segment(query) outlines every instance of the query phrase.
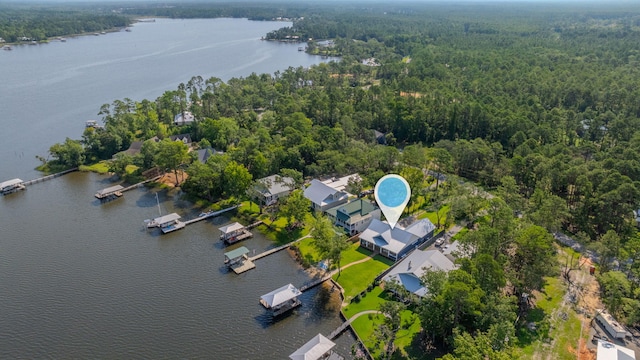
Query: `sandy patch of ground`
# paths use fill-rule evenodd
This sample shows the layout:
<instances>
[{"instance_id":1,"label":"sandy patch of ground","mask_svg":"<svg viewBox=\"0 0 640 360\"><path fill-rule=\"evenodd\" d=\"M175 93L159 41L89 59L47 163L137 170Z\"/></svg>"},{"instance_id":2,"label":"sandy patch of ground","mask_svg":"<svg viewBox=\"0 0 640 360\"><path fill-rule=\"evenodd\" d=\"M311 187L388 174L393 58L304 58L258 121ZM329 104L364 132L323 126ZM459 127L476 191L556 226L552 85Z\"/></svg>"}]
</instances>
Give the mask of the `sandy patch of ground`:
<instances>
[{"instance_id":1,"label":"sandy patch of ground","mask_svg":"<svg viewBox=\"0 0 640 360\"><path fill-rule=\"evenodd\" d=\"M176 186L176 174L173 172L168 172L163 175L157 182L165 185L170 188L172 188ZM177 171L178 182L179 186L181 184L188 178L188 174L181 170Z\"/></svg>"}]
</instances>

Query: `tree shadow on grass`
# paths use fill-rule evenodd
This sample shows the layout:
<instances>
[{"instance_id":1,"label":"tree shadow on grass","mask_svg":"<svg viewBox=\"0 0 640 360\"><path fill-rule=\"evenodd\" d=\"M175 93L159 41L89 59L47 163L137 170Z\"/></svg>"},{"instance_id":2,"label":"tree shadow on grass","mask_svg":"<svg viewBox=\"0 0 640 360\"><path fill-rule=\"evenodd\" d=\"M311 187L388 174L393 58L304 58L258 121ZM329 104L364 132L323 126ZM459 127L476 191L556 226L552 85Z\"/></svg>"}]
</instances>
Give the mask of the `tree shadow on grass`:
<instances>
[{"instance_id":1,"label":"tree shadow on grass","mask_svg":"<svg viewBox=\"0 0 640 360\"><path fill-rule=\"evenodd\" d=\"M402 352L398 348L394 353L391 359L396 360L408 359L423 360L434 360L440 358L446 354L447 352L434 346L433 344L429 344L422 332L419 332L414 335L410 345L404 348L407 356L403 356Z\"/></svg>"}]
</instances>

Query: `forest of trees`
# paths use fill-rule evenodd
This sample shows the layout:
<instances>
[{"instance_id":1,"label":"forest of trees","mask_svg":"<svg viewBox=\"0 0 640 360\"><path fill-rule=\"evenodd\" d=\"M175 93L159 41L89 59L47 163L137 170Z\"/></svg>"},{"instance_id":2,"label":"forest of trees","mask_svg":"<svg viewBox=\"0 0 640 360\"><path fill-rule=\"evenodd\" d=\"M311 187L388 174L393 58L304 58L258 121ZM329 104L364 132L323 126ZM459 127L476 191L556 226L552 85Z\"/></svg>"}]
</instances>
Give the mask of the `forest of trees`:
<instances>
[{"instance_id":1,"label":"forest of trees","mask_svg":"<svg viewBox=\"0 0 640 360\"><path fill-rule=\"evenodd\" d=\"M460 176L498 195L493 200L431 195L427 207L435 206L443 198L451 199L455 216L478 225L464 240L475 254L449 275L435 274L427 280L432 291L423 306L440 311L423 317L423 326L432 339L456 349L455 343L495 341L515 332L514 319L528 309L525 295L541 288L542 277L553 273L552 232L567 232L599 254L603 301L624 323L640 324L640 244L633 210L640 208L640 98L639 80L640 7L629 5L575 8L568 5L551 5L540 10L524 4L501 7L470 5L351 5L339 11L319 6L306 11L281 5L276 12L259 7L261 16L305 17L267 37L294 35L317 39L333 38L342 60L305 69L292 68L273 74L253 74L223 82L218 78L203 79L197 75L154 100L117 100L101 108L105 129L88 129L79 141L68 140L51 148L55 160L68 166L109 158L135 141L146 141L139 156L119 160L137 165L141 171L160 164L167 168L184 167L189 176L182 189L210 201L230 196L240 196L252 180L289 169L311 176L359 172L369 187L385 173L415 166ZM148 139L186 132L200 145L226 152L201 164L175 150L176 163L157 163L164 145ZM131 13L175 16L196 13L197 5L181 9L132 9ZM198 120L190 126L173 127L173 116L188 109ZM500 354L509 359L509 343L485 348ZM381 66L365 66L361 60L374 56ZM481 207L490 215L482 221L473 217ZM449 184L436 191L463 191ZM384 134L385 146L375 136L376 131ZM213 16L223 10L214 7L207 10Z\"/></svg>"}]
</instances>

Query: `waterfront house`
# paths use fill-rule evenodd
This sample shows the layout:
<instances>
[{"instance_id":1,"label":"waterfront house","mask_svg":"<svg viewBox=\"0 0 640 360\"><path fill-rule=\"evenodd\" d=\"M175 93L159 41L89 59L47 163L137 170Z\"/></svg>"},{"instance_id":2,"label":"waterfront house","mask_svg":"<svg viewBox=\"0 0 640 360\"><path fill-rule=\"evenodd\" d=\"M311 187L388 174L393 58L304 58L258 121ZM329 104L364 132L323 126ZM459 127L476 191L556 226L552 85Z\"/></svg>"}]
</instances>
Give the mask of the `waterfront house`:
<instances>
[{"instance_id":1,"label":"waterfront house","mask_svg":"<svg viewBox=\"0 0 640 360\"><path fill-rule=\"evenodd\" d=\"M364 199L355 199L345 204L334 207L327 210L326 213L328 217L335 225L344 229L348 235L352 236L365 230L369 225L373 219L379 220L381 215L381 210L373 203Z\"/></svg>"},{"instance_id":2,"label":"waterfront house","mask_svg":"<svg viewBox=\"0 0 640 360\"><path fill-rule=\"evenodd\" d=\"M194 115L190 112L189 111L185 111L177 114L174 118L174 124L177 125L187 125L192 123L196 120L195 119Z\"/></svg>"},{"instance_id":3,"label":"waterfront house","mask_svg":"<svg viewBox=\"0 0 640 360\"><path fill-rule=\"evenodd\" d=\"M298 298L302 293L294 286L291 283L261 296L260 302L266 309L271 310L272 314L276 316L281 314L302 304Z\"/></svg>"},{"instance_id":4,"label":"waterfront house","mask_svg":"<svg viewBox=\"0 0 640 360\"><path fill-rule=\"evenodd\" d=\"M314 211L323 211L336 206L344 204L348 201L348 193L342 190L338 190L318 180L315 179L311 181L311 185L304 190L304 196L311 201L311 206Z\"/></svg>"},{"instance_id":5,"label":"waterfront house","mask_svg":"<svg viewBox=\"0 0 640 360\"><path fill-rule=\"evenodd\" d=\"M409 292L422 297L428 292L420 278L428 271L445 271L447 272L456 268L453 262L438 250L431 250L425 251L419 250L415 250L398 263L383 277L383 281L388 281L395 282L402 286Z\"/></svg>"},{"instance_id":6,"label":"waterfront house","mask_svg":"<svg viewBox=\"0 0 640 360\"><path fill-rule=\"evenodd\" d=\"M318 334L289 356L290 360L338 360L343 358L331 350L336 344L321 334Z\"/></svg>"},{"instance_id":7,"label":"waterfront house","mask_svg":"<svg viewBox=\"0 0 640 360\"><path fill-rule=\"evenodd\" d=\"M416 222L405 228L397 225L392 229L388 223L376 219L372 219L370 224L360 235L360 245L370 250L379 252L382 255L392 260L396 261L425 241L432 237L435 227L428 219L423 219Z\"/></svg>"},{"instance_id":8,"label":"waterfront house","mask_svg":"<svg viewBox=\"0 0 640 360\"><path fill-rule=\"evenodd\" d=\"M257 201L264 206L269 206L275 204L279 199L287 196L295 187L295 181L290 177L284 177L277 175L272 175L267 177L256 180L256 183L254 188Z\"/></svg>"}]
</instances>

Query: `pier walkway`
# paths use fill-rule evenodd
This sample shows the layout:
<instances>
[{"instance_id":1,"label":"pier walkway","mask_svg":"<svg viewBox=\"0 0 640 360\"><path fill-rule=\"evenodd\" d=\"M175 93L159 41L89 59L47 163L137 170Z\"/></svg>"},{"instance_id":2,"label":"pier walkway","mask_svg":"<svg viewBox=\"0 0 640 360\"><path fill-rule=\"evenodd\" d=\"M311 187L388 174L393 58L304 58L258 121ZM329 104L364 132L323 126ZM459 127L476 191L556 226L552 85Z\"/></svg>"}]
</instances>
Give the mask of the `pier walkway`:
<instances>
[{"instance_id":1,"label":"pier walkway","mask_svg":"<svg viewBox=\"0 0 640 360\"><path fill-rule=\"evenodd\" d=\"M125 187L118 185L112 186L98 191L95 195L95 197L101 200L107 201L122 197L124 192L140 187L147 183L158 180L162 176L156 176L156 177Z\"/></svg>"},{"instance_id":2,"label":"pier walkway","mask_svg":"<svg viewBox=\"0 0 640 360\"><path fill-rule=\"evenodd\" d=\"M190 220L184 221L185 225L189 225L206 219L220 215L226 212L230 211L239 207L241 205L235 205L221 210L215 211L210 211L206 213L201 214L200 216Z\"/></svg>"},{"instance_id":3,"label":"pier walkway","mask_svg":"<svg viewBox=\"0 0 640 360\"><path fill-rule=\"evenodd\" d=\"M305 284L298 289L302 292L303 292L315 287L326 281L330 280L332 277L332 273L329 274L324 276L320 278L313 280L312 281Z\"/></svg>"},{"instance_id":4,"label":"pier walkway","mask_svg":"<svg viewBox=\"0 0 640 360\"><path fill-rule=\"evenodd\" d=\"M64 171L46 176L39 178L23 182L23 186L28 186L37 183L52 179L78 170L77 166L76 168L69 169Z\"/></svg>"},{"instance_id":5,"label":"pier walkway","mask_svg":"<svg viewBox=\"0 0 640 360\"><path fill-rule=\"evenodd\" d=\"M291 242L271 249L264 251L264 252L249 258L250 261L254 261L267 256L283 250L300 241L311 236L310 234L309 234L302 237Z\"/></svg>"},{"instance_id":6,"label":"pier walkway","mask_svg":"<svg viewBox=\"0 0 640 360\"><path fill-rule=\"evenodd\" d=\"M328 339L332 340L336 338L350 326L352 322L361 316L371 314L375 314L380 313L380 311L374 310L365 310L354 315L343 323L327 337Z\"/></svg>"}]
</instances>

